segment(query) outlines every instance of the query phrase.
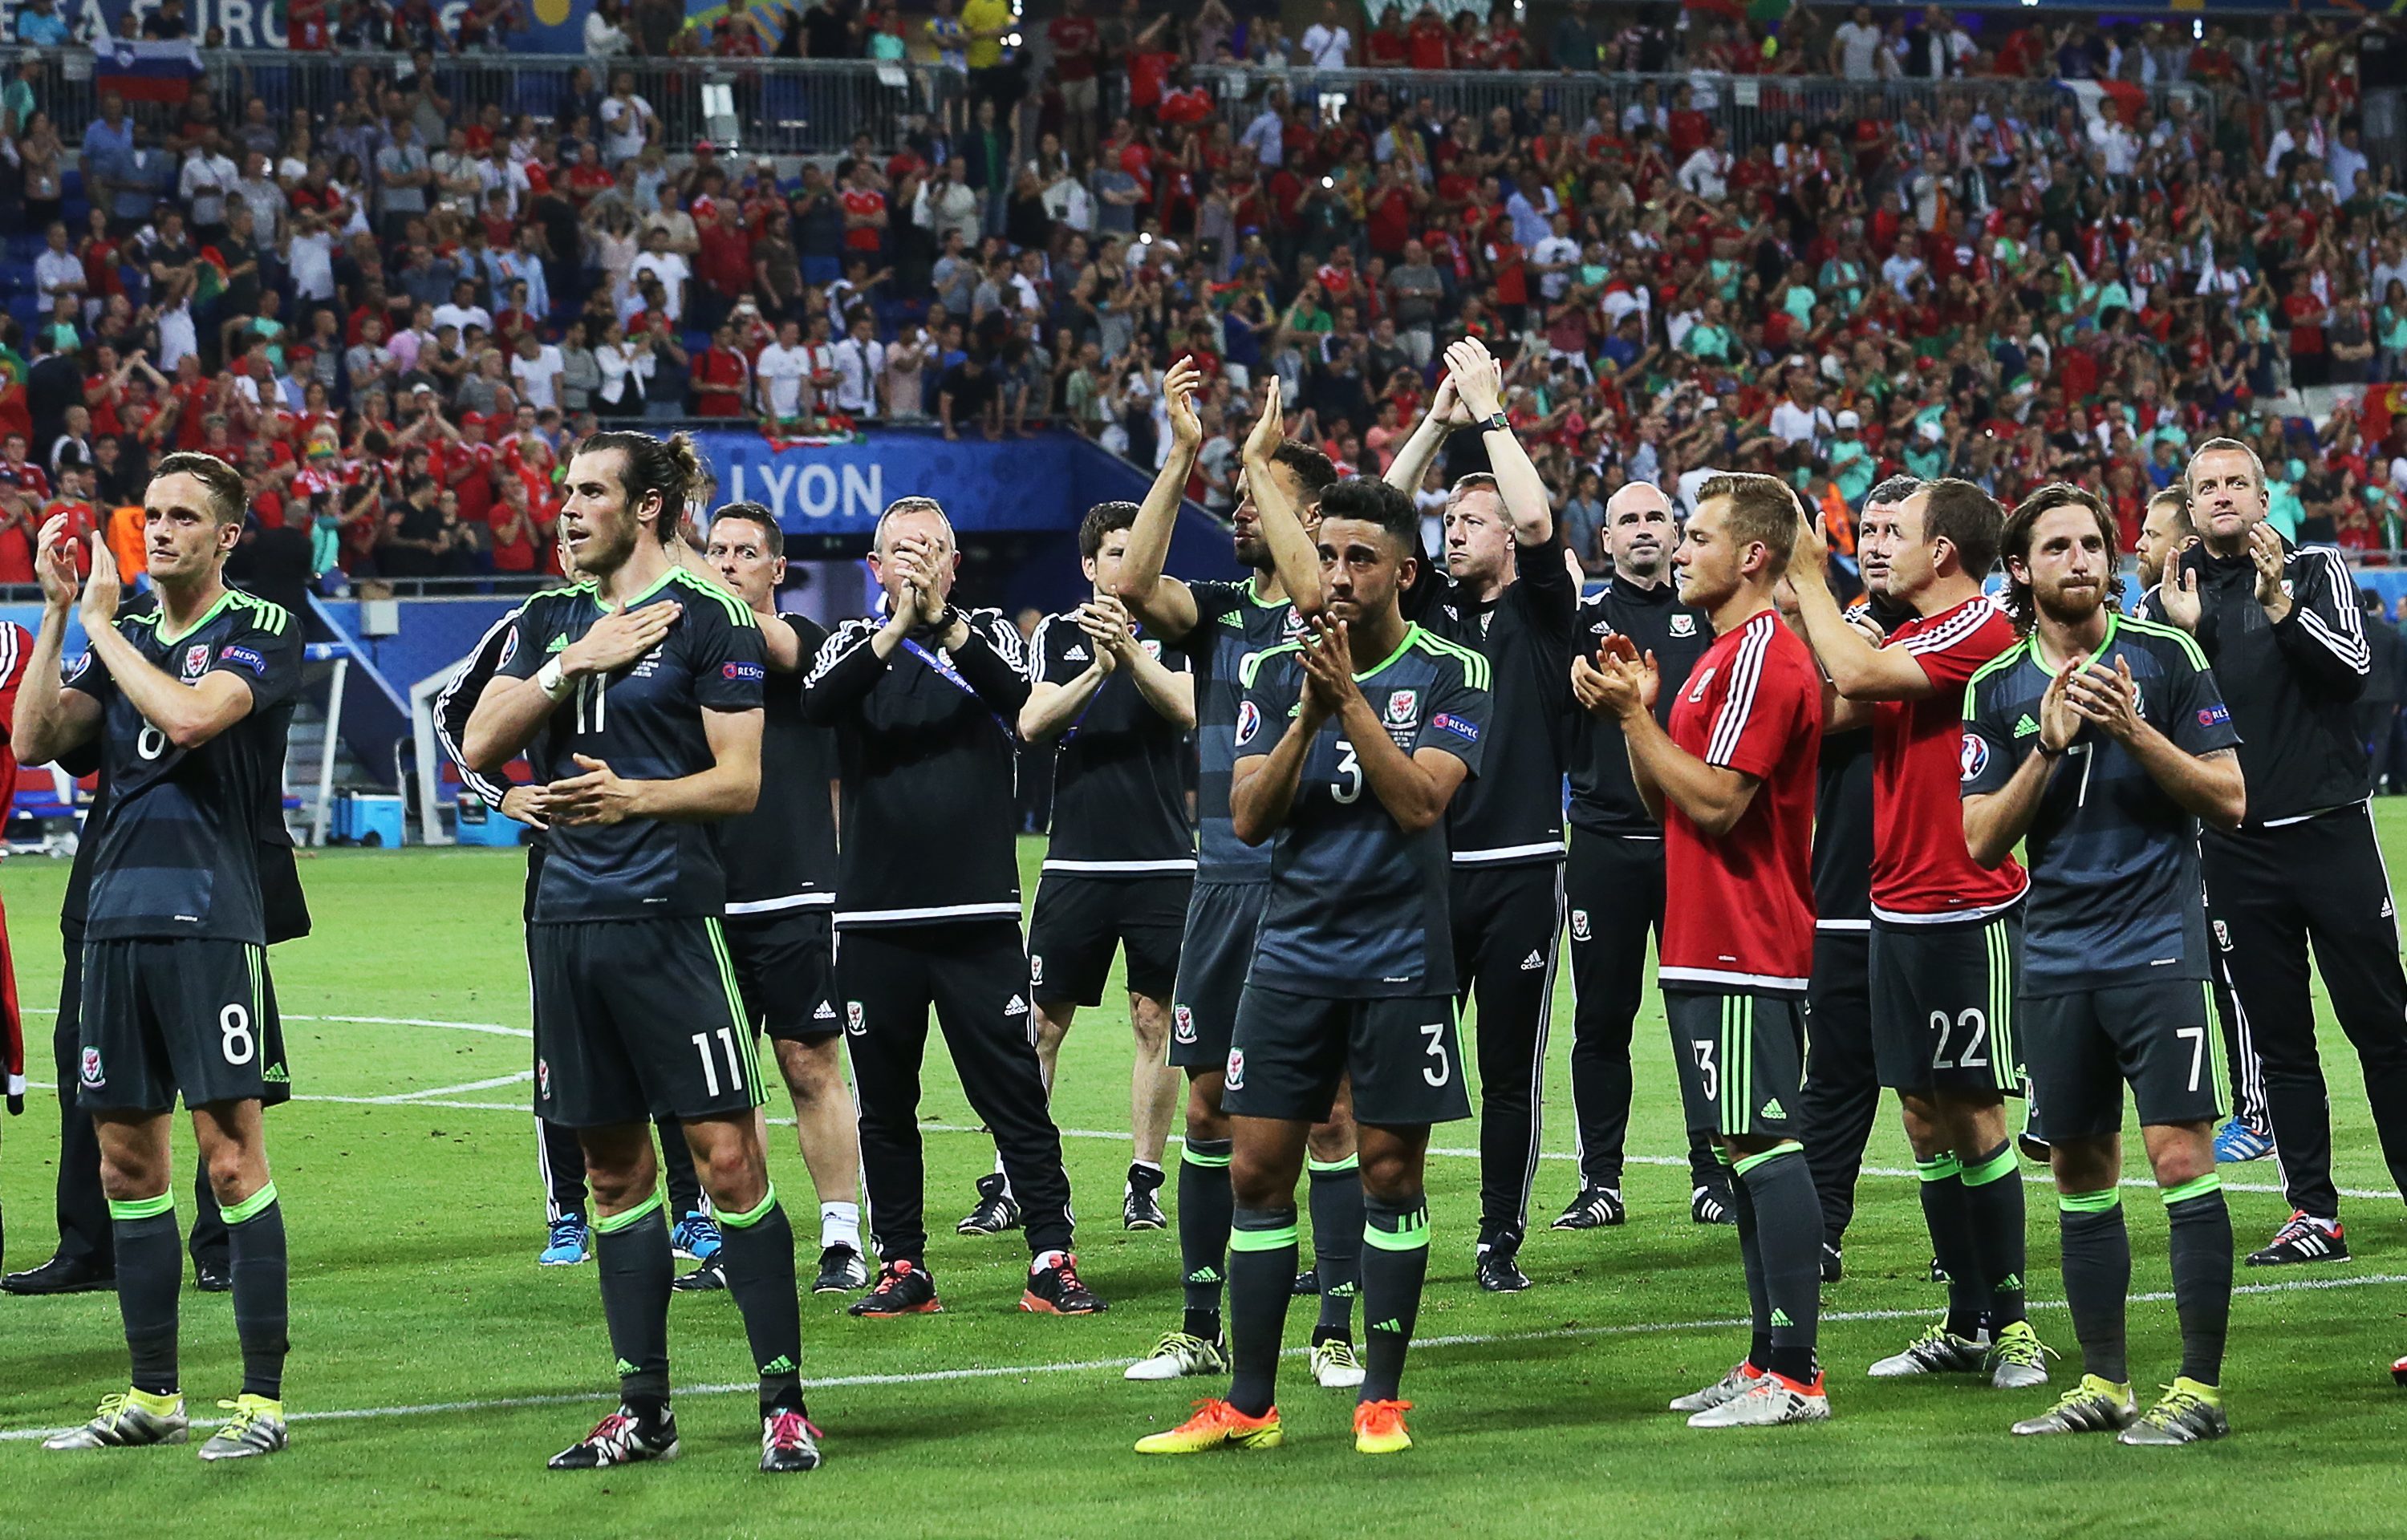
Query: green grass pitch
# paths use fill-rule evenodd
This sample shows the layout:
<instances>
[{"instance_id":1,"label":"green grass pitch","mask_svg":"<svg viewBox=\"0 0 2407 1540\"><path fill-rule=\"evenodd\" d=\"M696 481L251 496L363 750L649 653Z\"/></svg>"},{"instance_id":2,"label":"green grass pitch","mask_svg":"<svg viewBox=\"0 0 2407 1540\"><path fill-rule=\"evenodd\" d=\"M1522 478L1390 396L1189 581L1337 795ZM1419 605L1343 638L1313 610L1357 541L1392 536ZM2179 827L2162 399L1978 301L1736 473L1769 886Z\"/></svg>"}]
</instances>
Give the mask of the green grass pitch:
<instances>
[{"instance_id":1,"label":"green grass pitch","mask_svg":"<svg viewBox=\"0 0 2407 1540\"><path fill-rule=\"evenodd\" d=\"M305 859L317 934L273 954L299 1100L272 1116L270 1144L292 1242L292 1452L238 1468L202 1468L190 1448L47 1455L31 1435L80 1419L125 1377L113 1298L0 1299L0 1535L660 1535L893 1533L913 1536L1777 1533L1785 1536L2399 1535L2407 1502L2407 1398L2385 1370L2407 1344L2407 1227L2372 1139L2351 1053L2328 1023L2339 1166L2356 1262L2321 1271L2241 1272L2226 1383L2236 1437L2190 1451L2129 1450L2099 1438L2014 1441L2004 1428L2050 1398L1969 1383L1868 1382L1861 1372L1939 1305L1901 1136L1885 1115L1823 1336L1836 1418L1823 1427L1702 1434L1662 1404L1719 1374L1745 1346L1734 1234L1688 1222L1676 1092L1653 999L1641 1034L1627 1228L1575 1236L1542 1229L1571 1194L1567 987L1557 1004L1546 1149L1524 1295L1482 1296L1470 1281L1476 1181L1470 1124L1440 1129L1430 1175L1437 1239L1407 1389L1417 1448L1374 1463L1351 1452L1346 1395L1312 1387L1294 1360L1283 1386L1288 1447L1264 1454L1144 1461L1129 1448L1218 1383L1128 1384L1118 1371L1177 1318L1175 1232L1126 1236L1116 1224L1126 1141L1075 1134L1064 1142L1083 1217L1082 1266L1113 1307L1100 1319L1037 1318L1016 1310L1023 1243L948 1233L991 1155L942 1055L932 1053L924 1108L941 1316L863 1323L832 1299L805 1299L805 1369L829 1462L817 1475L772 1484L752 1471L758 1444L740 1325L725 1294L677 1297L671 1332L684 1453L677 1462L593 1476L550 1475L542 1462L604 1410L612 1384L592 1267L539 1269L543 1210L528 1104L520 857L508 852L413 851ZM1065 1131L1109 1131L1124 1123L1130 1038L1118 1010L1086 1012L1065 1049L1055 1109ZM48 1255L56 1104L44 1093L0 1134L10 1265ZM23 1000L54 1004L64 862L12 858L0 874ZM2132 1366L2144 1392L2171 1378L2177 1350L2158 1208L2144 1186L2127 1194L2137 1258ZM196 1416L236 1388L237 1357L226 1298L185 1293L183 1370ZM2070 1353L2047 1189L2030 1187L2035 1322ZM2268 1163L2226 1170L2243 1250L2284 1217ZM776 1128L771 1163L807 1246L813 1204L790 1132ZM28 1010L36 1079L47 1079L48 1009ZM2384 839L2407 870L2407 817L2383 805ZM1032 897L1038 846L1021 850Z\"/></svg>"}]
</instances>

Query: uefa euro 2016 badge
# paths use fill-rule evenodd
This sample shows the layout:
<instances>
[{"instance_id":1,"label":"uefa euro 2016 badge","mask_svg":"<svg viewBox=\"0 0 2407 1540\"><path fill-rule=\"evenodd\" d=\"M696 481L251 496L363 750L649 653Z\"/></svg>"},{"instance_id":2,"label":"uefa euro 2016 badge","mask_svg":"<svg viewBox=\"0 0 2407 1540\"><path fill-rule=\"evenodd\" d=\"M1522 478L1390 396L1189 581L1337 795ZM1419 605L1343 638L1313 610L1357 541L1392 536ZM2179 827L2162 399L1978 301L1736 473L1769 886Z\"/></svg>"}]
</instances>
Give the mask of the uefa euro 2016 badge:
<instances>
[{"instance_id":1,"label":"uefa euro 2016 badge","mask_svg":"<svg viewBox=\"0 0 2407 1540\"><path fill-rule=\"evenodd\" d=\"M1987 767L1989 757L1989 750L1986 740L1977 733L1967 730L1962 736L1960 754L1960 771L1962 780L1969 783L1976 779Z\"/></svg>"},{"instance_id":2,"label":"uefa euro 2016 badge","mask_svg":"<svg viewBox=\"0 0 2407 1540\"><path fill-rule=\"evenodd\" d=\"M1686 614L1675 614L1670 618L1669 630L1671 636L1684 638L1694 636L1696 630L1695 616Z\"/></svg>"}]
</instances>

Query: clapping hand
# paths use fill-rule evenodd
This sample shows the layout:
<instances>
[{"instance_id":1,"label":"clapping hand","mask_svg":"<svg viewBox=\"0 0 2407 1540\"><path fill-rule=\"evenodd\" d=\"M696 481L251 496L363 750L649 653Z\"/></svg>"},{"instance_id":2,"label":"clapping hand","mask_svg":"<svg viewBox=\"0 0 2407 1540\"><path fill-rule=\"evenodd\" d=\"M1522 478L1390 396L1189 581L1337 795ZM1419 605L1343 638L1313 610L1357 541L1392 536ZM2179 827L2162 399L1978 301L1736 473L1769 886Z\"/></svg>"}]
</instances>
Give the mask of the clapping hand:
<instances>
[{"instance_id":1,"label":"clapping hand","mask_svg":"<svg viewBox=\"0 0 2407 1540\"><path fill-rule=\"evenodd\" d=\"M2064 681L2072 710L2082 718L2092 723L2117 741L2128 742L2138 733L2144 721L2139 714L2139 691L2123 655L2117 653L2112 672L2094 661Z\"/></svg>"},{"instance_id":2,"label":"clapping hand","mask_svg":"<svg viewBox=\"0 0 2407 1540\"><path fill-rule=\"evenodd\" d=\"M1301 650L1306 677L1303 699L1303 710L1316 720L1324 720L1340 714L1349 698L1360 699L1351 662L1348 624L1316 615Z\"/></svg>"}]
</instances>

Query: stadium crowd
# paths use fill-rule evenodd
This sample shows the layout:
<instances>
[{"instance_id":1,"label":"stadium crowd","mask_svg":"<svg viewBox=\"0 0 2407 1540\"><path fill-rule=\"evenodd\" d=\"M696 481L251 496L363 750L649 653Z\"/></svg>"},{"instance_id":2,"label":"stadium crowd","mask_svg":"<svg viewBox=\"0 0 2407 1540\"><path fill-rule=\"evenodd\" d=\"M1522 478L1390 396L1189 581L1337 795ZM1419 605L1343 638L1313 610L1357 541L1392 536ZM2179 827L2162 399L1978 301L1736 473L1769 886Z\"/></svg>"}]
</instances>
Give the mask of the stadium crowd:
<instances>
[{"instance_id":1,"label":"stadium crowd","mask_svg":"<svg viewBox=\"0 0 2407 1540\"><path fill-rule=\"evenodd\" d=\"M1384 470L1422 411L1446 343L1474 334L1513 360L1510 407L1589 567L1603 502L1627 479L1676 487L1684 509L1710 467L1777 473L1831 510L1844 557L1853 505L1884 474L1962 475L2008 502L2053 478L2102 487L2129 542L2191 444L2220 432L2255 445L2270 468L2276 527L2380 564L2400 545L2407 449L2375 385L2407 376L2407 197L2365 137L2367 107L2407 69L2390 20L2097 27L2083 20L1791 8L1780 19L1573 2L1548 15L1328 6L1301 35L1212 0L1191 13L1085 15L1087 0L1023 23L999 0L913 17L845 0L684 28L673 5L601 3L555 119L464 108L440 55L497 46L516 7L474 6L449 33L426 4L295 7L294 47L410 47L395 76L357 64L332 115L278 121L235 70L169 107L101 97L96 119L61 121L44 57L29 48L0 101L0 227L8 228L8 385L0 403L0 583L32 582L31 534L51 504L125 505L158 453L206 448L245 471L258 523L243 557L281 583L534 572L545 565L564 445L612 418L730 419L792 440L903 422L994 438L1056 420L1147 464L1159 460L1161 371L1189 354L1211 379L1193 495L1227 512L1257 391L1275 380L1301 429L1346 469ZM895 142L861 135L833 165L672 141L628 62L686 52L928 62ZM1483 115L1440 109L1427 77L1332 90L1327 70L1644 71L1645 83L1587 106L1544 84ZM1812 113L1776 79L1803 71L1850 84ZM62 41L53 0L18 12L20 42ZM175 38L189 25L170 4L140 30Z\"/></svg>"}]
</instances>

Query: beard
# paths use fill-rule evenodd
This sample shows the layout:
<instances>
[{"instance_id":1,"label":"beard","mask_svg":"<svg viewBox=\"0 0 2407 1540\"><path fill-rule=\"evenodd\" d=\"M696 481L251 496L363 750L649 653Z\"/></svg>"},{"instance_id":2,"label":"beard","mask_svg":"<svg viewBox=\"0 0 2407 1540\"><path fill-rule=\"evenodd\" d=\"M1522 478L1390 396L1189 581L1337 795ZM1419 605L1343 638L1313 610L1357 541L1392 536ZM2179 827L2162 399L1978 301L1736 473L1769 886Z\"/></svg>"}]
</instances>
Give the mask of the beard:
<instances>
[{"instance_id":1,"label":"beard","mask_svg":"<svg viewBox=\"0 0 2407 1540\"><path fill-rule=\"evenodd\" d=\"M2039 615L2058 625L2078 626L2094 617L2105 602L2107 588L2105 581L2101 579L2092 586L2070 588L2058 587L2046 590L2034 586L2031 591L2033 607Z\"/></svg>"}]
</instances>

